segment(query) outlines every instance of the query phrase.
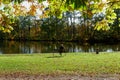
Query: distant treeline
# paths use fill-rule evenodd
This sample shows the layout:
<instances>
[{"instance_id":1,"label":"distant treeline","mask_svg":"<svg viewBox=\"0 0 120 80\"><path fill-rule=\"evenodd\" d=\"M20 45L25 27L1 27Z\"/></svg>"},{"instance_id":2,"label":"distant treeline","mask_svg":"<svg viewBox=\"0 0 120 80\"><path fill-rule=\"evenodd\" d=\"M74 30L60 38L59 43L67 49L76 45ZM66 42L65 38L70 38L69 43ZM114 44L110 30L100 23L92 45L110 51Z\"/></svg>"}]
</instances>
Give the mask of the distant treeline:
<instances>
[{"instance_id":1,"label":"distant treeline","mask_svg":"<svg viewBox=\"0 0 120 80\"><path fill-rule=\"evenodd\" d=\"M59 19L53 16L49 18L43 19L38 20L33 17L29 16L24 17L20 16L19 19L20 20L15 21L17 22L13 24L14 30L10 33L6 33L0 32L0 39L3 40L33 40L38 41L36 40L53 41L70 41L87 42L111 42L120 41L120 29L119 24L120 24L119 20L119 16L117 14L117 19L115 20L113 25L112 26L109 30L98 30L100 31L94 30L94 29L93 25L87 25L83 22L80 20L83 19L78 17L77 20L81 22L78 24L76 24L73 20L71 23L68 19L68 18ZM95 20L94 22L93 20L94 24L96 20L98 20L97 18L104 18L100 16L98 16ZM116 13L119 13L120 11L116 11ZM86 21L88 20L87 18ZM74 21L75 19L76 19L75 17Z\"/></svg>"}]
</instances>

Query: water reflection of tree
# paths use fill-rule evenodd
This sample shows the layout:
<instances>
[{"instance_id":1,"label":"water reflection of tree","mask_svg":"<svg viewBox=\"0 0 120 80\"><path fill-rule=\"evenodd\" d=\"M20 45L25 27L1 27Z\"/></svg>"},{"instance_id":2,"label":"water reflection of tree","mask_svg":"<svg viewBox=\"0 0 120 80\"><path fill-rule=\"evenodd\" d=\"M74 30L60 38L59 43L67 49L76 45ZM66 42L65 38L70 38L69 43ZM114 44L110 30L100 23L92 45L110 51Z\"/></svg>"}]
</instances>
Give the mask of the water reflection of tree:
<instances>
[{"instance_id":1,"label":"water reflection of tree","mask_svg":"<svg viewBox=\"0 0 120 80\"><path fill-rule=\"evenodd\" d=\"M75 43L67 42L38 42L34 41L36 42L32 41L23 42L15 41L4 41L2 42L1 40L0 47L0 52L5 53L54 53L54 49L58 49L59 45L62 43L64 46L66 50L66 52L95 52L96 48L99 48L100 52L113 51L120 51L120 43L114 44L104 44L100 43L98 45L98 43L90 45L92 44L89 44L77 43L73 42Z\"/></svg>"},{"instance_id":2,"label":"water reflection of tree","mask_svg":"<svg viewBox=\"0 0 120 80\"><path fill-rule=\"evenodd\" d=\"M13 53L11 54L15 53L19 53L19 47L15 47L19 45L20 44L14 41L2 41L4 42L0 44L1 45L2 44L4 44L0 47L3 53ZM3 47L3 45L4 45L4 46Z\"/></svg>"}]
</instances>

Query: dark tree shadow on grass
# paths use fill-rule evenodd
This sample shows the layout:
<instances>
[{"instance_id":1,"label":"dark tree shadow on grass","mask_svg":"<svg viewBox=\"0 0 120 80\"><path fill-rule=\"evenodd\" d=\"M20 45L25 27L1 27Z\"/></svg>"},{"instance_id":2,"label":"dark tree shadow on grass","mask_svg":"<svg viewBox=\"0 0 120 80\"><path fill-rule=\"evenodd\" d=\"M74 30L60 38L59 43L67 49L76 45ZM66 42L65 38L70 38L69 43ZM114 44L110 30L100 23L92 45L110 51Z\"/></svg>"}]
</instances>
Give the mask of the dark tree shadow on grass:
<instances>
[{"instance_id":1,"label":"dark tree shadow on grass","mask_svg":"<svg viewBox=\"0 0 120 80\"><path fill-rule=\"evenodd\" d=\"M64 56L48 56L50 57L45 57L48 58L62 58Z\"/></svg>"}]
</instances>

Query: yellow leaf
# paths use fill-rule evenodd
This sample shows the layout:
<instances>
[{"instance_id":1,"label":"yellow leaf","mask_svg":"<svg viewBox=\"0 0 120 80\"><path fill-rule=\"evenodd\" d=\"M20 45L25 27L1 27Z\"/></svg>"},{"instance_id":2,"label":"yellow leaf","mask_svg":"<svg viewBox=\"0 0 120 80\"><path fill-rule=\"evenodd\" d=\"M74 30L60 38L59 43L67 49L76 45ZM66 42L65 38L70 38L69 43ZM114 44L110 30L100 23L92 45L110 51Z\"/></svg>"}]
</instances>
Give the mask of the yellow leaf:
<instances>
[{"instance_id":1,"label":"yellow leaf","mask_svg":"<svg viewBox=\"0 0 120 80\"><path fill-rule=\"evenodd\" d=\"M35 0L28 0L28 2L33 2Z\"/></svg>"},{"instance_id":2,"label":"yellow leaf","mask_svg":"<svg viewBox=\"0 0 120 80\"><path fill-rule=\"evenodd\" d=\"M102 10L105 6L105 3L101 3L98 5L98 9Z\"/></svg>"},{"instance_id":3,"label":"yellow leaf","mask_svg":"<svg viewBox=\"0 0 120 80\"><path fill-rule=\"evenodd\" d=\"M12 32L8 29L4 29L4 31L2 32L7 33L5 32L10 33Z\"/></svg>"},{"instance_id":4,"label":"yellow leaf","mask_svg":"<svg viewBox=\"0 0 120 80\"><path fill-rule=\"evenodd\" d=\"M34 5L31 5L30 7L30 11L28 13L33 16L34 16L36 12L36 8L38 8Z\"/></svg>"},{"instance_id":5,"label":"yellow leaf","mask_svg":"<svg viewBox=\"0 0 120 80\"><path fill-rule=\"evenodd\" d=\"M13 27L9 25L6 27L10 30L13 30Z\"/></svg>"},{"instance_id":6,"label":"yellow leaf","mask_svg":"<svg viewBox=\"0 0 120 80\"><path fill-rule=\"evenodd\" d=\"M2 26L0 26L0 30L2 30L3 32L4 28L3 26Z\"/></svg>"}]
</instances>

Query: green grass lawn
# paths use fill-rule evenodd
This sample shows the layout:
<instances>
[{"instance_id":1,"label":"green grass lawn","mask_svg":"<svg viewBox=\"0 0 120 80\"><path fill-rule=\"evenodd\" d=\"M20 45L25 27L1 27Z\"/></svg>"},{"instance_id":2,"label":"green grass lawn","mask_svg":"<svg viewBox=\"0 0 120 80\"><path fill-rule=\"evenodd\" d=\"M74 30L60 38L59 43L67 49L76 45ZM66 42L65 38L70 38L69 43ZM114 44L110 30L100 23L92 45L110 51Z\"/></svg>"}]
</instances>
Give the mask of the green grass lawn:
<instances>
[{"instance_id":1,"label":"green grass lawn","mask_svg":"<svg viewBox=\"0 0 120 80\"><path fill-rule=\"evenodd\" d=\"M7 54L0 55L0 73L2 74L6 74L12 73L21 72L29 74L59 74L70 73L89 74L101 74L108 73L106 74L120 73L120 52L115 52L113 53L102 53L98 54L92 53L66 53L66 56L65 53L62 57L58 55L60 54L55 54L53 58L53 54L15 54L5 55Z\"/></svg>"}]
</instances>

